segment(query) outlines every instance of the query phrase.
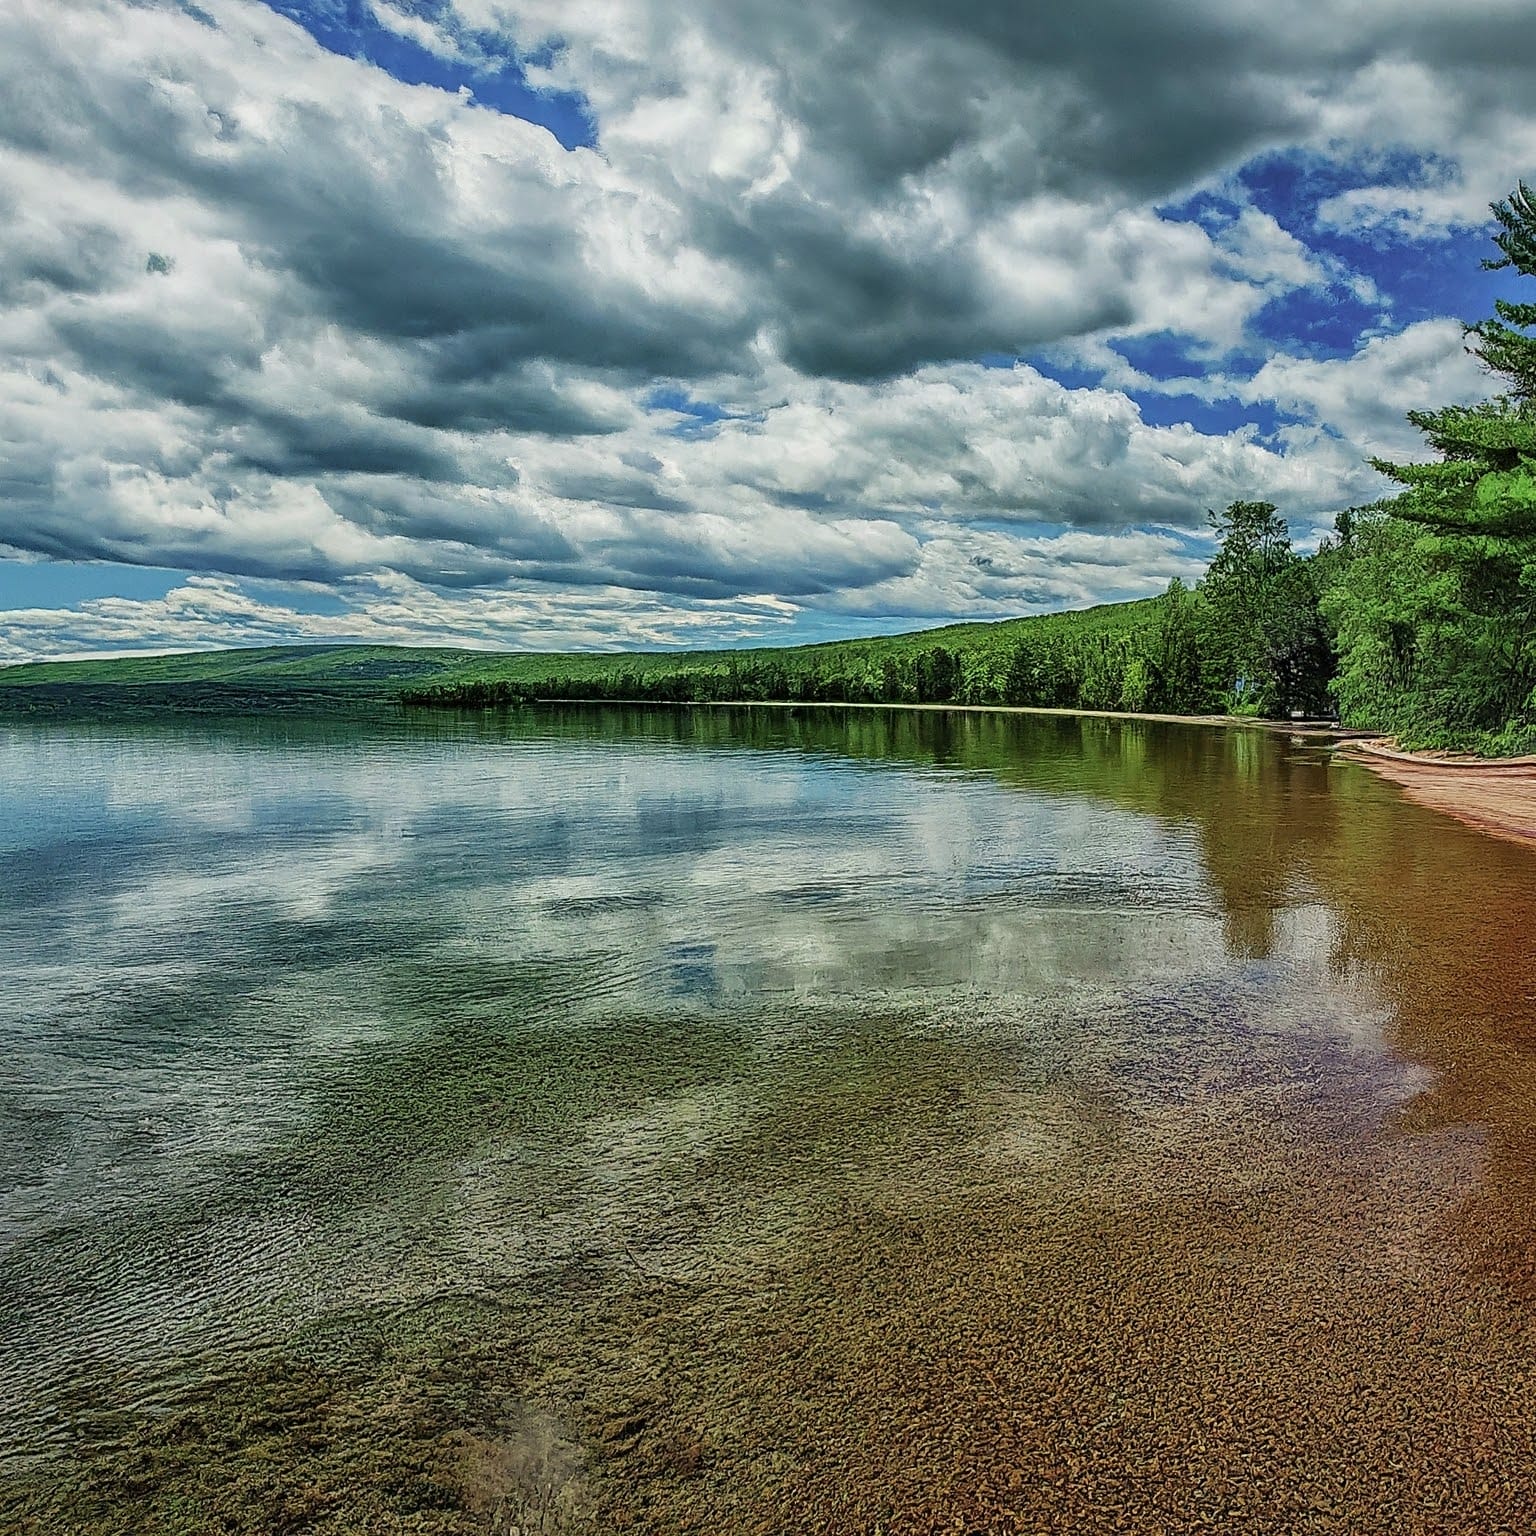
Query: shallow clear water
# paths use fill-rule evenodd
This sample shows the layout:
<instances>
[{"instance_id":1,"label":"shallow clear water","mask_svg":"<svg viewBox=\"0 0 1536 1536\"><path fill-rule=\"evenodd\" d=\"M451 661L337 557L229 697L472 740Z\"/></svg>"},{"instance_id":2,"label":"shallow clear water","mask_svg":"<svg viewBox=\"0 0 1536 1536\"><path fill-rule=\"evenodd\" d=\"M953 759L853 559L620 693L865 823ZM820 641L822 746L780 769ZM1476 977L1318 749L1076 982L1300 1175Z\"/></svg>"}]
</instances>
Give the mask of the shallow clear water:
<instances>
[{"instance_id":1,"label":"shallow clear water","mask_svg":"<svg viewBox=\"0 0 1536 1536\"><path fill-rule=\"evenodd\" d=\"M1221 1146L1227 1175L1289 1137L1366 1148L1387 1132L1477 1117L1443 1103L1494 1081L1502 1098L1452 1196L1491 1202L1517 1251L1527 1231L1529 968L1521 925L1536 904L1532 858L1414 808L1360 770L1270 734L1096 721L857 712L539 711L500 717L14 727L0 733L0 1439L12 1458L63 1447L100 1400L151 1410L242 1353L286 1346L320 1320L449 1296L496 1297L581 1264L681 1284L813 1244L844 1221L838 1203L931 1169L958 1183L999 1167L1020 1191L1130 1190L1172 1145Z\"/></svg>"}]
</instances>

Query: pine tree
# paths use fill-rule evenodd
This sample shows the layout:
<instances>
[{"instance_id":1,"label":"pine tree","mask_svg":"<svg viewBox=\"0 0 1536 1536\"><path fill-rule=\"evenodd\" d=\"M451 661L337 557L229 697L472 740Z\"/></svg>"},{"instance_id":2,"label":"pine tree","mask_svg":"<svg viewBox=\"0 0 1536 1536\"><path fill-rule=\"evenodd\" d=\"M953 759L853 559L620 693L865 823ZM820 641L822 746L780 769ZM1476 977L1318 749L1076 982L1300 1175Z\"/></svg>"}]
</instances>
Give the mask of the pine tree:
<instances>
[{"instance_id":1,"label":"pine tree","mask_svg":"<svg viewBox=\"0 0 1536 1536\"><path fill-rule=\"evenodd\" d=\"M1472 351L1507 387L1482 404L1408 413L1438 459L1409 465L1373 459L1374 466L1404 488L1380 509L1407 538L1383 530L1372 539L1377 553L1346 581L1333 611L1340 617L1345 668L1339 696L1380 697L1390 675L1400 679L1393 709L1410 739L1482 742L1503 750L1527 741L1536 722L1536 367L1536 304L1497 300L1494 317L1466 328ZM1507 200L1492 205L1500 257L1482 265L1536 278L1536 196L1523 181ZM1403 624L1411 624L1412 643L1403 646Z\"/></svg>"},{"instance_id":2,"label":"pine tree","mask_svg":"<svg viewBox=\"0 0 1536 1536\"><path fill-rule=\"evenodd\" d=\"M1409 419L1441 456L1439 463L1403 465L1373 458L1372 465L1407 489L1388 509L1392 515L1441 531L1486 540L1526 540L1536 536L1536 337L1526 333L1536 326L1536 304L1495 300L1496 316L1466 329L1476 343L1470 350L1509 385L1506 392L1478 405L1409 413ZM1483 261L1488 270L1512 268L1524 276L1536 278L1536 197L1523 181L1509 199L1490 205L1501 230L1494 238L1502 259ZM1511 552L1490 547L1481 553L1492 559Z\"/></svg>"},{"instance_id":3,"label":"pine tree","mask_svg":"<svg viewBox=\"0 0 1536 1536\"><path fill-rule=\"evenodd\" d=\"M1525 332L1536 325L1536 304L1495 300L1495 317L1468 328L1468 334L1479 338L1474 351L1493 372L1510 379L1512 397L1526 402L1536 396L1536 340ZM1522 180L1509 199L1491 204L1491 210L1502 229L1493 237L1503 256L1499 260L1485 259L1482 264L1485 270L1513 269L1524 276L1536 276L1536 197Z\"/></svg>"},{"instance_id":4,"label":"pine tree","mask_svg":"<svg viewBox=\"0 0 1536 1536\"><path fill-rule=\"evenodd\" d=\"M1219 545L1199 589L1206 603L1202 648L1206 690L1214 698L1227 698L1235 709L1269 715L1321 708L1332 659L1319 615L1312 576L1306 561L1294 552L1286 523L1272 502L1240 501L1209 517Z\"/></svg>"}]
</instances>

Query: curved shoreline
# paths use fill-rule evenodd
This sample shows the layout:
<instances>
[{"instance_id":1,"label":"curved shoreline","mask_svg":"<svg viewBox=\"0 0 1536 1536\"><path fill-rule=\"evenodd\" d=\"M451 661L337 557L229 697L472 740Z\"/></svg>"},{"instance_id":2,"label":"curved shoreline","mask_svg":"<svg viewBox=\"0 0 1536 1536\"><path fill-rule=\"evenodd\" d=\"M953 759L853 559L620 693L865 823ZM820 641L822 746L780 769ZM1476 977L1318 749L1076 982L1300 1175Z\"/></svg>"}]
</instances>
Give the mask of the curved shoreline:
<instances>
[{"instance_id":1,"label":"curved shoreline","mask_svg":"<svg viewBox=\"0 0 1536 1536\"><path fill-rule=\"evenodd\" d=\"M1536 757L1484 759L1439 752L1406 752L1391 744L1390 738L1374 737L1341 742L1336 749L1397 785L1416 803L1450 816L1481 832L1531 846L1536 844Z\"/></svg>"},{"instance_id":2,"label":"curved shoreline","mask_svg":"<svg viewBox=\"0 0 1536 1536\"><path fill-rule=\"evenodd\" d=\"M1397 748L1390 737L1314 720L1288 721L1224 714L1196 715L1004 705L911 704L774 701L711 701L702 707L793 709L896 709L940 712L1066 716L1194 725L1253 728L1322 742L1400 787L1414 802L1451 817L1481 833L1536 847L1536 756L1488 759L1442 752L1410 752Z\"/></svg>"},{"instance_id":3,"label":"curved shoreline","mask_svg":"<svg viewBox=\"0 0 1536 1536\"><path fill-rule=\"evenodd\" d=\"M1455 772L1470 770L1486 774L1528 777L1536 775L1536 755L1496 758L1487 758L1446 751L1410 751L1396 746L1391 737L1369 734L1356 737L1340 743L1340 749L1366 753L1372 757L1417 768Z\"/></svg>"},{"instance_id":4,"label":"curved shoreline","mask_svg":"<svg viewBox=\"0 0 1536 1536\"><path fill-rule=\"evenodd\" d=\"M1536 846L1536 756L1489 759L1443 752L1409 752L1396 747L1391 737L1315 720L1288 721L1224 714L1196 715L1042 707L1038 706L772 701L711 701L690 707L792 709L895 709L939 712L1066 716L1210 726L1255 728L1324 743L1400 787L1415 803L1449 816L1482 833L1529 846ZM543 704L585 701L540 700Z\"/></svg>"}]
</instances>

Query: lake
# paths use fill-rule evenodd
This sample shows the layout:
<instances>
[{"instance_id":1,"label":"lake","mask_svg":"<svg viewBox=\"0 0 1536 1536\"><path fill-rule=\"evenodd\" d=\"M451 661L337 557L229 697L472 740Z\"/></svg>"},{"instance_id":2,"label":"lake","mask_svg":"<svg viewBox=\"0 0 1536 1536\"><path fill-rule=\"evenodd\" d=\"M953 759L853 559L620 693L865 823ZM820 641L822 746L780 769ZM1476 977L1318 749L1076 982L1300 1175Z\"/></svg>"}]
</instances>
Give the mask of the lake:
<instances>
[{"instance_id":1,"label":"lake","mask_svg":"<svg viewBox=\"0 0 1536 1536\"><path fill-rule=\"evenodd\" d=\"M1085 718L841 709L559 709L507 713L0 725L0 1517L15 1531L711 1532L1532 1530L1536 1513L1536 854L1441 818L1317 743L1272 732Z\"/></svg>"}]
</instances>

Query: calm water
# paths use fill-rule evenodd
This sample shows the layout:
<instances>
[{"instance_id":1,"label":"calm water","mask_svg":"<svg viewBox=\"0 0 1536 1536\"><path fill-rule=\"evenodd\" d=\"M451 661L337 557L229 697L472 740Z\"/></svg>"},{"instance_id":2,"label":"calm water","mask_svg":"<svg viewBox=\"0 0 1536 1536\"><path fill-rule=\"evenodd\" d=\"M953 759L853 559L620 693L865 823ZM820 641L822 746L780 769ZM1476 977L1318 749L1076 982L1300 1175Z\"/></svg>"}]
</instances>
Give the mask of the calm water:
<instances>
[{"instance_id":1,"label":"calm water","mask_svg":"<svg viewBox=\"0 0 1536 1536\"><path fill-rule=\"evenodd\" d=\"M942 1453L913 1441L913 1471L872 1461L862 1428L827 1442L827 1425L850 1410L861 1374L897 1357L901 1384L951 1369L995 1279L1037 1239L1056 1285L1082 1285L1106 1330L1126 1293L1101 1244L1106 1222L1131 1232L1195 1222L1174 1259L1137 1282L1171 1323L1159 1285L1203 1256L1233 1284L1305 1309L1352 1264L1404 1326L1492 1307L1478 1327L1489 1365L1518 1423L1528 1351L1536 858L1406 804L1362 770L1262 732L1054 719L861 713L546 711L377 723L228 722L0 728L0 1442L18 1476L135 1430L244 1359L357 1360L357 1333L377 1320L490 1307L480 1336L517 1338L518 1424L531 1412L571 1451L540 1530L584 1527L683 1489L651 1510L655 1528L772 1528L784 1454L831 1530L871 1528L860 1472L915 1499L980 1497L924 1479ZM659 1393L706 1450L605 1459L603 1415ZM903 1322L883 1275L969 1256L924 1323ZM649 1370L666 1389L622 1381L661 1317L732 1317L729 1339L704 1323ZM752 1360L804 1347L819 1362L770 1389ZM782 1408L776 1451L751 1444L752 1425ZM1169 1343L1194 1392L1213 1370ZM1047 1271L1032 1269L1004 1307L1016 1315Z\"/></svg>"}]
</instances>

